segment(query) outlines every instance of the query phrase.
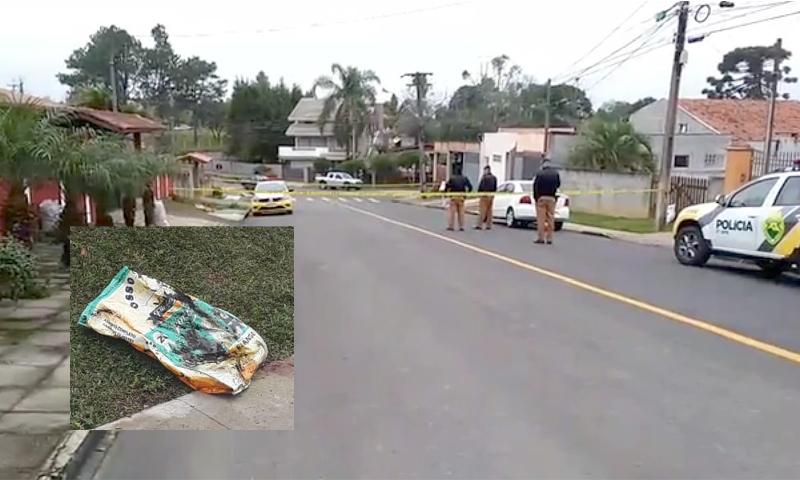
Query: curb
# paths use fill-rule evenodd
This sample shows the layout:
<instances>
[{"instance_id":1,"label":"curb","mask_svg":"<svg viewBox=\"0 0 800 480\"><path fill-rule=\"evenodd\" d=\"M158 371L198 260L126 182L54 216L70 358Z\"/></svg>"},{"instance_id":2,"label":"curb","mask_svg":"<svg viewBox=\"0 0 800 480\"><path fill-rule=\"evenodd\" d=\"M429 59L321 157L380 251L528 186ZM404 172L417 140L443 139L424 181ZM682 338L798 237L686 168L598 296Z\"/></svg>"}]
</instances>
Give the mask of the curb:
<instances>
[{"instance_id":1,"label":"curb","mask_svg":"<svg viewBox=\"0 0 800 480\"><path fill-rule=\"evenodd\" d=\"M77 430L68 432L54 450L37 475L37 480L65 480L71 478L95 449L107 436L108 432Z\"/></svg>"}]
</instances>

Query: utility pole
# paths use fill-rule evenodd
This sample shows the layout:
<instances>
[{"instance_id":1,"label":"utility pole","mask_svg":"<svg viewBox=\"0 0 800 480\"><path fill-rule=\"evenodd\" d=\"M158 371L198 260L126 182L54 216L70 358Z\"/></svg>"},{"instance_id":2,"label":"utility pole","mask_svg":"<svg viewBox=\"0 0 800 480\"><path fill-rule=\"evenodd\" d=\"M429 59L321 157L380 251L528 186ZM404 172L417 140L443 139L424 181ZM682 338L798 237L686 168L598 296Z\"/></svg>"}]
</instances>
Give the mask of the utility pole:
<instances>
[{"instance_id":1,"label":"utility pole","mask_svg":"<svg viewBox=\"0 0 800 480\"><path fill-rule=\"evenodd\" d=\"M548 79L546 85L546 103L545 107L544 146L544 152L545 158L549 158L550 142L551 113L551 89L552 83L551 79Z\"/></svg>"},{"instance_id":2,"label":"utility pole","mask_svg":"<svg viewBox=\"0 0 800 480\"><path fill-rule=\"evenodd\" d=\"M419 153L420 192L424 192L426 181L426 167L424 139L424 102L429 86L427 79L428 76L432 76L432 73L416 72L402 75L403 78L410 77L413 82L407 86L416 88L416 94L417 108L419 119L419 128L417 138Z\"/></svg>"},{"instance_id":3,"label":"utility pole","mask_svg":"<svg viewBox=\"0 0 800 480\"><path fill-rule=\"evenodd\" d=\"M19 78L18 78L16 82L12 82L12 83L8 85L12 88L12 93L16 95L17 91L19 91L20 97L20 98L24 98L24 81L21 77Z\"/></svg>"},{"instance_id":4,"label":"utility pole","mask_svg":"<svg viewBox=\"0 0 800 480\"><path fill-rule=\"evenodd\" d=\"M657 193L655 226L657 231L661 231L666 223L666 212L670 182L675 132L681 77L683 69L684 57L689 10L689 1L681 1L676 4L678 8L678 27L675 40L675 48L666 117L661 159L659 184Z\"/></svg>"},{"instance_id":5,"label":"utility pole","mask_svg":"<svg viewBox=\"0 0 800 480\"><path fill-rule=\"evenodd\" d=\"M765 137L765 157L763 174L768 174L773 153L773 146L774 124L777 96L778 98L778 87L780 75L780 53L782 49L782 39L778 38L774 47L775 51L773 59L774 63L773 72L770 79L770 101L768 109L766 134Z\"/></svg>"},{"instance_id":6,"label":"utility pole","mask_svg":"<svg viewBox=\"0 0 800 480\"><path fill-rule=\"evenodd\" d=\"M110 78L112 98L112 110L117 113L118 110L117 86L116 77L116 72L114 58L114 53L112 52L109 62L110 74Z\"/></svg>"}]
</instances>

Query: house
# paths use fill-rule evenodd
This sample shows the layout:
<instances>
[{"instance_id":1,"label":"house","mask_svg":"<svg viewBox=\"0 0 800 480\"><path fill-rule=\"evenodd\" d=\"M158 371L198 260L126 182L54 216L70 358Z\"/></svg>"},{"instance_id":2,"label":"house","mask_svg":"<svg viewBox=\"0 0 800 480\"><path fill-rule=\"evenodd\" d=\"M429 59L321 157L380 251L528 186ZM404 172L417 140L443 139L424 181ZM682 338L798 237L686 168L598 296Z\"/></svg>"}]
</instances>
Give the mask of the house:
<instances>
[{"instance_id":1,"label":"house","mask_svg":"<svg viewBox=\"0 0 800 480\"><path fill-rule=\"evenodd\" d=\"M544 128L500 128L497 132L484 134L480 146L480 170L488 164L499 181L518 179L531 179L539 169L545 156L544 152L549 149L551 153L550 158L558 165L565 165L569 151L574 143L576 136L575 128L551 128L546 135ZM558 153L557 159L553 154Z\"/></svg>"},{"instance_id":2,"label":"house","mask_svg":"<svg viewBox=\"0 0 800 480\"><path fill-rule=\"evenodd\" d=\"M765 152L764 142L767 124L768 102L756 100L740 100L680 99L678 106L672 168L674 174L719 179L724 177L726 153L728 147L734 144L747 144L757 152ZM792 152L800 153L800 101L777 101L775 116L773 152L779 155ZM667 101L662 99L639 110L631 115L630 121L637 130L648 137L658 166L662 149Z\"/></svg>"},{"instance_id":3,"label":"house","mask_svg":"<svg viewBox=\"0 0 800 480\"><path fill-rule=\"evenodd\" d=\"M431 173L433 182L436 183L447 179L454 171L459 170L466 176L476 185L481 174L480 165L480 144L476 142L462 142L438 141L433 144L431 156L436 167Z\"/></svg>"}]
</instances>

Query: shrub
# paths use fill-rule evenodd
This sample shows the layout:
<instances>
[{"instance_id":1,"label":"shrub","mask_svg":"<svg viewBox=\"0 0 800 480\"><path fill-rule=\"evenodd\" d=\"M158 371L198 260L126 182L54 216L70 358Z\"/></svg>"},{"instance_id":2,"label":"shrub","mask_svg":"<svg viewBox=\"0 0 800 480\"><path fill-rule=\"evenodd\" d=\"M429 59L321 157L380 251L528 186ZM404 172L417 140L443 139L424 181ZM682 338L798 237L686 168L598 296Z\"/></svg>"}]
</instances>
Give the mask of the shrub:
<instances>
[{"instance_id":1,"label":"shrub","mask_svg":"<svg viewBox=\"0 0 800 480\"><path fill-rule=\"evenodd\" d=\"M0 239L0 299L9 298L16 300L20 298L37 298L42 296L43 292L41 287L36 283L37 271L34 257L24 245L15 239L6 237Z\"/></svg>"}]
</instances>

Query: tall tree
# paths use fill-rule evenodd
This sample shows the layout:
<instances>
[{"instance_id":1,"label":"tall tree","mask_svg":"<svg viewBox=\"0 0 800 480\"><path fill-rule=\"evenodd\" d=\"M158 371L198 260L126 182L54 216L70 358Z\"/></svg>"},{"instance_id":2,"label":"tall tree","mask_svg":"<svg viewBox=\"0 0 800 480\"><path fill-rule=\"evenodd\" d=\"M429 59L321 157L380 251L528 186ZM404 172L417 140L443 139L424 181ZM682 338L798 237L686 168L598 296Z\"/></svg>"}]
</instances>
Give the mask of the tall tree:
<instances>
[{"instance_id":1,"label":"tall tree","mask_svg":"<svg viewBox=\"0 0 800 480\"><path fill-rule=\"evenodd\" d=\"M83 47L75 50L66 61L66 67L72 71L68 73L59 73L57 77L61 83L73 89L77 89L81 87L102 87L111 92L111 72L110 63L113 63L116 76L116 92L120 105L124 105L134 96L139 79L139 75L142 64L142 47L140 42L125 30L112 25L108 27L102 27L90 37L90 41Z\"/></svg>"},{"instance_id":2,"label":"tall tree","mask_svg":"<svg viewBox=\"0 0 800 480\"><path fill-rule=\"evenodd\" d=\"M709 88L704 89L702 93L711 99L750 99L763 100L770 97L770 84L772 59L779 58L783 63L791 57L791 52L782 48L778 49L774 46L751 46L737 48L727 53L717 67L721 77L708 77ZM788 66L784 66L779 73L779 82L792 83L797 81L797 77L788 77L792 69ZM789 98L789 94L783 94L784 98Z\"/></svg>"},{"instance_id":3,"label":"tall tree","mask_svg":"<svg viewBox=\"0 0 800 480\"><path fill-rule=\"evenodd\" d=\"M609 122L595 120L588 123L580 133L579 142L570 156L570 163L577 167L628 173L652 173L654 169L653 154L647 138L635 130L630 123L621 121Z\"/></svg>"},{"instance_id":4,"label":"tall tree","mask_svg":"<svg viewBox=\"0 0 800 480\"><path fill-rule=\"evenodd\" d=\"M171 118L175 113L172 108L172 93L175 86L176 75L181 58L175 52L170 42L165 26L158 24L151 31L154 47L142 49L142 65L139 77L139 87L144 105L154 110L157 115L163 118Z\"/></svg>"},{"instance_id":5,"label":"tall tree","mask_svg":"<svg viewBox=\"0 0 800 480\"><path fill-rule=\"evenodd\" d=\"M237 80L234 85L226 120L227 137L227 149L229 153L237 156L246 161L257 162L275 162L278 158L278 146L291 143L291 139L285 136L285 132L289 126L288 117L299 100L304 96L302 91L296 84L290 88L282 81L273 86L264 72L259 72L255 81Z\"/></svg>"},{"instance_id":6,"label":"tall tree","mask_svg":"<svg viewBox=\"0 0 800 480\"><path fill-rule=\"evenodd\" d=\"M613 101L603 104L596 113L596 117L605 121L617 121L628 120L630 115L650 104L655 102L657 100L652 97L645 97L632 103L621 101Z\"/></svg>"},{"instance_id":7,"label":"tall tree","mask_svg":"<svg viewBox=\"0 0 800 480\"><path fill-rule=\"evenodd\" d=\"M332 64L331 69L333 77L322 76L315 81L313 89L315 93L320 89L329 91L318 121L321 132L332 119L337 136L342 139L344 131L351 133L345 142L348 157L354 158L358 150L358 139L366 130L369 123L370 107L374 106L376 94L376 86L380 81L376 74L370 70L360 70L354 66L345 68L338 64Z\"/></svg>"},{"instance_id":8,"label":"tall tree","mask_svg":"<svg viewBox=\"0 0 800 480\"><path fill-rule=\"evenodd\" d=\"M174 77L175 99L175 104L179 109L191 112L194 137L194 144L198 145L198 129L200 125L203 105L207 103L220 102L224 96L228 80L221 79L216 72L217 68L215 62L209 62L194 56L179 61Z\"/></svg>"}]
</instances>

